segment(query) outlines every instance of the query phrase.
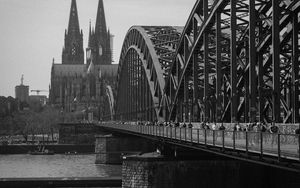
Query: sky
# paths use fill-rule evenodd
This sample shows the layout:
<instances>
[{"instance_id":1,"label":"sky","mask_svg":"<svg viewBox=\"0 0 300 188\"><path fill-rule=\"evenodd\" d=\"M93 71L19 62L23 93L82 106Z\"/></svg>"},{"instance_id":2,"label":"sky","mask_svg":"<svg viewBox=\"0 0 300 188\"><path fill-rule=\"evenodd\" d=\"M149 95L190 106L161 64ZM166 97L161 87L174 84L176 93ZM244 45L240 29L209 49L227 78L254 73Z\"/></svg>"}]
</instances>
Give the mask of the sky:
<instances>
[{"instance_id":1,"label":"sky","mask_svg":"<svg viewBox=\"0 0 300 188\"><path fill-rule=\"evenodd\" d=\"M22 73L24 76L24 84L29 86L31 90L49 90L52 61L53 57L56 63L61 63L61 56L64 43L64 32L68 25L71 0L0 0L0 96L15 96L15 86L20 85ZM184 26L194 5L197 0L104 0L104 6L106 17L106 24L114 36L114 62L118 63L123 41L128 30L132 25ZM90 19L93 27L95 23L98 4L98 0L77 0L77 5L80 27L83 31L84 39L84 48L87 47L89 25ZM39 94L48 95L48 92ZM37 93L32 92L33 95Z\"/></svg>"}]
</instances>

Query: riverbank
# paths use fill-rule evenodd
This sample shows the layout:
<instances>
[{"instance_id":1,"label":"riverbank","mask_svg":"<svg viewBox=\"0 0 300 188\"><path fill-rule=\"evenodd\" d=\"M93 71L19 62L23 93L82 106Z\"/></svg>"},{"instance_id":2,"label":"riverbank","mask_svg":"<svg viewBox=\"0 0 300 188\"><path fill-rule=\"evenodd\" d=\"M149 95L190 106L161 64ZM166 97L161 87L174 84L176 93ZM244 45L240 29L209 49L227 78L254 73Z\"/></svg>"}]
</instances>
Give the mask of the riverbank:
<instances>
[{"instance_id":1,"label":"riverbank","mask_svg":"<svg viewBox=\"0 0 300 188\"><path fill-rule=\"evenodd\" d=\"M90 153L94 153L95 151L95 145L91 144L79 144L81 145L75 144L51 144L49 145L45 145L45 149L47 149L53 151L54 151L55 154L63 154L69 152L84 153L82 154ZM37 150L38 146L39 145L14 144L16 145L0 145L0 154L26 154L30 151L32 151Z\"/></svg>"}]
</instances>

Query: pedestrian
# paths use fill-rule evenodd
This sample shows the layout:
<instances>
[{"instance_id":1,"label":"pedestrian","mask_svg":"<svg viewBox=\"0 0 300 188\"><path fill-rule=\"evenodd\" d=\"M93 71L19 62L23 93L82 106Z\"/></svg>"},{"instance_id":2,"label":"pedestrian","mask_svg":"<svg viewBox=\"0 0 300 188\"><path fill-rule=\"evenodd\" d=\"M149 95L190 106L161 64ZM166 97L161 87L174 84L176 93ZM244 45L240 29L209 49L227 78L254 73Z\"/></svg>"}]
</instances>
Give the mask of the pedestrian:
<instances>
[{"instance_id":1,"label":"pedestrian","mask_svg":"<svg viewBox=\"0 0 300 188\"><path fill-rule=\"evenodd\" d=\"M278 133L279 130L278 125L277 127L274 123L270 128L270 133L274 134L275 132L275 134Z\"/></svg>"},{"instance_id":2,"label":"pedestrian","mask_svg":"<svg viewBox=\"0 0 300 188\"><path fill-rule=\"evenodd\" d=\"M223 126L223 122L222 122L219 128L220 134L222 134L221 136L223 136L224 129L225 130L226 129L224 125Z\"/></svg>"},{"instance_id":3,"label":"pedestrian","mask_svg":"<svg viewBox=\"0 0 300 188\"><path fill-rule=\"evenodd\" d=\"M278 135L275 134L278 134L279 130L278 126L276 126L274 122L273 122L270 128L271 138L272 138L271 145L273 148L273 144L276 143L277 143L277 139Z\"/></svg>"},{"instance_id":4,"label":"pedestrian","mask_svg":"<svg viewBox=\"0 0 300 188\"><path fill-rule=\"evenodd\" d=\"M222 121L220 128L219 126L219 130L225 131L224 130L226 129L224 125L223 126L223 122Z\"/></svg>"},{"instance_id":5,"label":"pedestrian","mask_svg":"<svg viewBox=\"0 0 300 188\"><path fill-rule=\"evenodd\" d=\"M240 139L239 133L236 132L240 130L240 127L239 122L236 122L233 127L233 133L235 136L234 137L238 139Z\"/></svg>"},{"instance_id":6,"label":"pedestrian","mask_svg":"<svg viewBox=\"0 0 300 188\"><path fill-rule=\"evenodd\" d=\"M216 130L217 128L216 124L214 122L212 125L212 130Z\"/></svg>"},{"instance_id":7,"label":"pedestrian","mask_svg":"<svg viewBox=\"0 0 300 188\"><path fill-rule=\"evenodd\" d=\"M261 122L260 126L261 124L261 132L266 132L267 130L265 122Z\"/></svg>"},{"instance_id":8,"label":"pedestrian","mask_svg":"<svg viewBox=\"0 0 300 188\"><path fill-rule=\"evenodd\" d=\"M217 140L218 135L218 131L216 134L217 126L215 122L212 124L213 136L214 134L214 139Z\"/></svg>"},{"instance_id":9,"label":"pedestrian","mask_svg":"<svg viewBox=\"0 0 300 188\"><path fill-rule=\"evenodd\" d=\"M261 129L262 134L261 135L263 138L265 144L268 143L268 134L264 134L267 132L267 124L266 126L265 122L261 122L260 126L261 125L260 131Z\"/></svg>"},{"instance_id":10,"label":"pedestrian","mask_svg":"<svg viewBox=\"0 0 300 188\"><path fill-rule=\"evenodd\" d=\"M300 128L298 128L295 130L296 138L297 139L298 139L298 144L300 144ZM300 154L299 151L299 146L297 150L298 156ZM298 137L299 138L297 138L297 137Z\"/></svg>"},{"instance_id":11,"label":"pedestrian","mask_svg":"<svg viewBox=\"0 0 300 188\"><path fill-rule=\"evenodd\" d=\"M248 135L248 145L252 146L253 145L254 145L253 139L254 140L252 135L250 135L254 133L252 133L253 129L253 127L257 124L252 123L248 123L246 126L245 130L247 135Z\"/></svg>"},{"instance_id":12,"label":"pedestrian","mask_svg":"<svg viewBox=\"0 0 300 188\"><path fill-rule=\"evenodd\" d=\"M206 130L210 130L210 128L208 124L206 122L204 126Z\"/></svg>"}]
</instances>

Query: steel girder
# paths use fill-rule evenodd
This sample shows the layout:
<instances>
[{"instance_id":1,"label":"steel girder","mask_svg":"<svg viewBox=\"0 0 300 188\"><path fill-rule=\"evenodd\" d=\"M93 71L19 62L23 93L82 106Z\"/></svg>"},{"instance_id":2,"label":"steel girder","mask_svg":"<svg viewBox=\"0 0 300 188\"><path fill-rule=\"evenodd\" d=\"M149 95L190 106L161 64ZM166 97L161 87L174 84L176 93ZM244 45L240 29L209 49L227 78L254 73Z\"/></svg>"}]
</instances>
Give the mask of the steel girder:
<instances>
[{"instance_id":1,"label":"steel girder","mask_svg":"<svg viewBox=\"0 0 300 188\"><path fill-rule=\"evenodd\" d=\"M103 120L113 120L115 112L114 113L115 106L114 108L115 103L113 91L112 87L110 85L106 85L105 89L105 93L104 98L105 104L103 104L105 111L104 109L104 113L107 113L105 114L104 115Z\"/></svg>"},{"instance_id":2,"label":"steel girder","mask_svg":"<svg viewBox=\"0 0 300 188\"><path fill-rule=\"evenodd\" d=\"M175 59L166 84L165 93L169 114L168 119L172 120L176 119L183 121L188 118L193 121L219 121L234 122L238 121L245 122L254 121L299 122L299 14L300 2L288 0L217 0L213 1L203 0L197 0L181 36Z\"/></svg>"},{"instance_id":3,"label":"steel girder","mask_svg":"<svg viewBox=\"0 0 300 188\"><path fill-rule=\"evenodd\" d=\"M126 120L130 121L139 119L151 121L158 120L160 121L165 119L166 113L166 104L164 95L165 79L168 75L170 67L173 63L176 48L183 28L177 27L136 26L133 26L128 32L125 38L122 49L119 64L117 79L116 112L115 116L117 120Z\"/></svg>"}]
</instances>

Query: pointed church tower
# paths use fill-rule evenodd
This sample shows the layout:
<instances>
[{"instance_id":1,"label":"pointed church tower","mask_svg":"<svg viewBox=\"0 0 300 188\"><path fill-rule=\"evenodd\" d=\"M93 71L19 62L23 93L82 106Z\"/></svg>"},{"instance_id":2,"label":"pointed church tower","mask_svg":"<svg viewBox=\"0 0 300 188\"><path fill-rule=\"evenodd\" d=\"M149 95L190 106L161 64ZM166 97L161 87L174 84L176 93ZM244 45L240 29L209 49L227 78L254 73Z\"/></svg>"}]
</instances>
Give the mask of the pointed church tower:
<instances>
[{"instance_id":1,"label":"pointed church tower","mask_svg":"<svg viewBox=\"0 0 300 188\"><path fill-rule=\"evenodd\" d=\"M103 0L99 0L97 14L96 22L95 31L97 35L102 35L100 34L105 33L107 32L106 23L105 14L104 9Z\"/></svg>"},{"instance_id":2,"label":"pointed church tower","mask_svg":"<svg viewBox=\"0 0 300 188\"><path fill-rule=\"evenodd\" d=\"M78 13L77 9L76 0L72 0L70 12L68 30L65 31L65 42L62 54L62 64L84 64L84 58L83 41L83 37L82 30L80 30L79 24Z\"/></svg>"},{"instance_id":3,"label":"pointed church tower","mask_svg":"<svg viewBox=\"0 0 300 188\"><path fill-rule=\"evenodd\" d=\"M88 48L90 48L93 54L94 60L94 64L97 65L110 65L112 62L111 54L112 54L110 46L110 37L108 37L108 33L106 25L105 15L103 3L103 0L99 0L96 22L95 26L95 30L94 32L92 31L89 37L89 38L93 40L94 41L90 42Z\"/></svg>"}]
</instances>

